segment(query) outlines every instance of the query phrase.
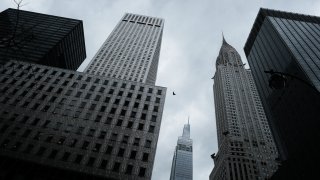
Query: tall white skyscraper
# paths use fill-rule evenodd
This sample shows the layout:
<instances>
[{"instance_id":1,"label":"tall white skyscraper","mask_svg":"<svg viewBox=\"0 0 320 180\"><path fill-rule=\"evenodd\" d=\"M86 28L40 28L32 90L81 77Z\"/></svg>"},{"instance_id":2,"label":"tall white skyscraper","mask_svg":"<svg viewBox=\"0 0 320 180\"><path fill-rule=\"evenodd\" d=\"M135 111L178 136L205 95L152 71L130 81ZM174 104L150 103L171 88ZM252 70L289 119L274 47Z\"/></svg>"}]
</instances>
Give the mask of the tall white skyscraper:
<instances>
[{"instance_id":1,"label":"tall white skyscraper","mask_svg":"<svg viewBox=\"0 0 320 180\"><path fill-rule=\"evenodd\" d=\"M122 79L150 84L155 84L157 73L158 64L161 45L162 33L163 31L164 19L146 16L126 13L96 54L88 66L85 71L88 73Z\"/></svg>"},{"instance_id":2,"label":"tall white skyscraper","mask_svg":"<svg viewBox=\"0 0 320 180\"><path fill-rule=\"evenodd\" d=\"M216 165L210 175L210 180L222 180L241 179L245 180L258 179L265 179L271 177L277 168L275 160L277 157L277 152L268 124L258 93L251 74L250 70L245 68L240 56L236 50L223 39L223 43L216 61L216 72L214 78L214 92L218 145L219 150L217 154L211 155Z\"/></svg>"},{"instance_id":3,"label":"tall white skyscraper","mask_svg":"<svg viewBox=\"0 0 320 180\"><path fill-rule=\"evenodd\" d=\"M189 123L184 125L183 134L178 139L177 145L175 149L172 165L171 171L170 180L192 180L193 178L193 161L192 154L193 150L192 145L192 139L190 139L190 126L189 122L187 122Z\"/></svg>"}]
</instances>

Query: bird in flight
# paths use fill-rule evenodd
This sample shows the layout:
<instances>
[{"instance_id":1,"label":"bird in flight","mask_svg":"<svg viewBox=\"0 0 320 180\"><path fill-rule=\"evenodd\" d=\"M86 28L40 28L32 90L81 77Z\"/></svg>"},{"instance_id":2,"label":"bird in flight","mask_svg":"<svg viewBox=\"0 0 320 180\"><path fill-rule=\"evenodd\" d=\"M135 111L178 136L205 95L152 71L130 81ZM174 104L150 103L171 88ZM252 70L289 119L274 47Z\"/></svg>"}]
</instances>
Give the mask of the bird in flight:
<instances>
[{"instance_id":1,"label":"bird in flight","mask_svg":"<svg viewBox=\"0 0 320 180\"><path fill-rule=\"evenodd\" d=\"M176 95L174 91L173 94L174 95Z\"/></svg>"}]
</instances>

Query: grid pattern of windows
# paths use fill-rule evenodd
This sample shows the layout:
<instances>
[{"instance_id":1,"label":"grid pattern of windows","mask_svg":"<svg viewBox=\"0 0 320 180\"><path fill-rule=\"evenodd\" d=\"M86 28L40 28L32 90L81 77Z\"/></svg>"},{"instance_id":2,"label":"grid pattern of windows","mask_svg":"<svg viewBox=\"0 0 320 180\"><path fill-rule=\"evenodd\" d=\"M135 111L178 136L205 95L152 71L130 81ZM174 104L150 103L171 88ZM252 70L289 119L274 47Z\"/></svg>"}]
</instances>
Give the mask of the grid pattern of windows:
<instances>
[{"instance_id":1,"label":"grid pattern of windows","mask_svg":"<svg viewBox=\"0 0 320 180\"><path fill-rule=\"evenodd\" d=\"M126 13L122 19L94 57L86 69L85 72L93 74L139 82L151 84L155 84L157 72L160 51L164 19Z\"/></svg>"},{"instance_id":2,"label":"grid pattern of windows","mask_svg":"<svg viewBox=\"0 0 320 180\"><path fill-rule=\"evenodd\" d=\"M141 83L91 75L83 73L21 62L17 61L9 61L0 70L0 150L0 155L6 155L43 163L50 166L64 167L67 163L69 168L76 170L85 165L86 172L109 177L117 177L121 174L129 174L144 179L150 179L161 120L166 90L165 88ZM39 159L46 159L44 162Z\"/></svg>"},{"instance_id":3,"label":"grid pattern of windows","mask_svg":"<svg viewBox=\"0 0 320 180\"><path fill-rule=\"evenodd\" d=\"M278 155L276 149L260 99L250 70L245 69L240 57L236 50L223 39L223 43L218 56L217 61L216 72L214 78L214 93L217 124L217 128L219 151L214 158L215 166L210 176L211 180L219 179L223 177L226 179L261 179L270 178L277 169L277 165L275 161Z\"/></svg>"}]
</instances>

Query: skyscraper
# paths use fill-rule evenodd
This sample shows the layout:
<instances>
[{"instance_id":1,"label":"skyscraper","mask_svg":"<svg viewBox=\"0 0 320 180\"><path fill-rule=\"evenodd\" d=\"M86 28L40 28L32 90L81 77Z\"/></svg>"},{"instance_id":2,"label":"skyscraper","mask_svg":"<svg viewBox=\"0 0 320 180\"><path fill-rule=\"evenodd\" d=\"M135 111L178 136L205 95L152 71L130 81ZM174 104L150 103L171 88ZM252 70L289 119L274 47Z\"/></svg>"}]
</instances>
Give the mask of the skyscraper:
<instances>
[{"instance_id":1,"label":"skyscraper","mask_svg":"<svg viewBox=\"0 0 320 180\"><path fill-rule=\"evenodd\" d=\"M273 139L271 135L267 121L261 102L251 75L251 71L245 68L240 56L236 50L223 39L223 43L216 61L216 72L214 76L214 95L216 114L216 119L218 142L218 146L219 150L217 154L212 155L215 165L213 170L210 175L210 180L249 179L265 179L271 177L277 168L275 161L277 154Z\"/></svg>"},{"instance_id":2,"label":"skyscraper","mask_svg":"<svg viewBox=\"0 0 320 180\"><path fill-rule=\"evenodd\" d=\"M150 84L155 84L157 72L162 36L164 21L163 19L127 13L123 17L108 38L101 47L92 60L86 69L85 72L93 74L117 78Z\"/></svg>"},{"instance_id":3,"label":"skyscraper","mask_svg":"<svg viewBox=\"0 0 320 180\"><path fill-rule=\"evenodd\" d=\"M192 139L190 139L190 126L189 121L188 119L188 124L185 124L183 130L183 135L178 138L177 145L175 149L171 170L170 180L192 180L193 178L193 158L192 154L193 150L192 145Z\"/></svg>"},{"instance_id":4,"label":"skyscraper","mask_svg":"<svg viewBox=\"0 0 320 180\"><path fill-rule=\"evenodd\" d=\"M0 70L0 169L0 179L57 179L62 180L77 179L81 180L102 179L135 179L139 180L151 179L154 160L164 104L166 88L137 81L115 78L107 74L79 72L24 62L19 60L8 60ZM148 55L150 67L144 72L148 75L150 71L156 71L157 67L150 64L158 63L158 53ZM159 27L152 21L148 24L143 24L132 19L132 23L138 26ZM129 64L141 59L130 58ZM145 31L134 32L139 37ZM119 57L114 57L113 62L120 62ZM94 63L104 63L107 59L101 59L101 62L92 61ZM108 65L106 62L102 68L106 70ZM155 76L150 74L151 79L155 82ZM115 52L122 51L121 46ZM123 42L115 40L115 44ZM140 17L138 14L133 17ZM157 50L161 50L159 45ZM150 46L150 51L154 48Z\"/></svg>"},{"instance_id":5,"label":"skyscraper","mask_svg":"<svg viewBox=\"0 0 320 180\"><path fill-rule=\"evenodd\" d=\"M254 79L268 118L271 129L278 148L282 167L278 170L283 170L279 179L310 179L311 175L318 176L317 169L320 158L319 151L315 143L319 141L320 133L319 129L320 123L319 119L320 99L320 17L299 14L266 9L260 9L244 48L249 63L252 69ZM273 82L271 77L282 77L280 83L285 83L283 88L273 89L269 87ZM271 71L276 72L272 75L265 73L265 71Z\"/></svg>"},{"instance_id":6,"label":"skyscraper","mask_svg":"<svg viewBox=\"0 0 320 180\"><path fill-rule=\"evenodd\" d=\"M83 24L81 20L79 20L38 13L14 9L10 8L0 13L0 65L12 59L14 60L23 61L45 65L62 68L73 70L77 70L77 69L86 57L85 44L84 39Z\"/></svg>"}]
</instances>

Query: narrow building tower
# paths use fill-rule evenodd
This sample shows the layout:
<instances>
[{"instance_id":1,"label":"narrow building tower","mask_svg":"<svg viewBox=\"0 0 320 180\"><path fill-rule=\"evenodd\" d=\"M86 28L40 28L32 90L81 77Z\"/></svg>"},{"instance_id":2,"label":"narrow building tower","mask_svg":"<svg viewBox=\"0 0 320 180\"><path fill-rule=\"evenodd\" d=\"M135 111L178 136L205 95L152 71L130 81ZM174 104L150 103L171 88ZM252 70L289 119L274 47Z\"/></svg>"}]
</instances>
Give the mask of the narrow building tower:
<instances>
[{"instance_id":1,"label":"narrow building tower","mask_svg":"<svg viewBox=\"0 0 320 180\"><path fill-rule=\"evenodd\" d=\"M192 152L193 152L192 145L192 139L190 139L190 128L189 119L187 124L184 125L183 134L178 138L177 145L175 149L172 165L171 171L170 180L192 180L193 175L193 171Z\"/></svg>"},{"instance_id":2,"label":"narrow building tower","mask_svg":"<svg viewBox=\"0 0 320 180\"><path fill-rule=\"evenodd\" d=\"M223 39L223 43L216 61L216 72L214 78L214 96L215 102L218 145L219 150L217 154L210 155L215 161L215 166L210 176L210 180L239 179L244 179L248 180L255 179L265 179L272 176L277 168L275 161L277 154L273 139L270 132L266 117L256 88L250 70L244 68L244 65L238 52Z\"/></svg>"}]
</instances>

